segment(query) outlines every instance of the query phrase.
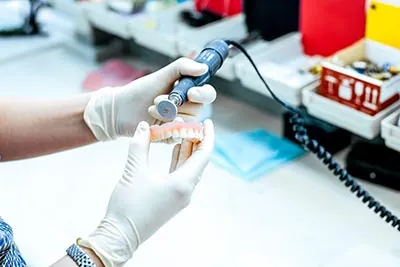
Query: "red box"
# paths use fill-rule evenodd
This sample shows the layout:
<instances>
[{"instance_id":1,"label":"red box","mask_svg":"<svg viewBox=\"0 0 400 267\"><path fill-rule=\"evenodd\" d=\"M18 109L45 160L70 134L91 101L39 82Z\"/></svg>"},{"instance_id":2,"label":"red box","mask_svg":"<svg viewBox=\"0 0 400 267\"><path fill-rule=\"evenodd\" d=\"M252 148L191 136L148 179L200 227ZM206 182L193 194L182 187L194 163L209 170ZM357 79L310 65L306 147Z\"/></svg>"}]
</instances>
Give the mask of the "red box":
<instances>
[{"instance_id":1,"label":"red box","mask_svg":"<svg viewBox=\"0 0 400 267\"><path fill-rule=\"evenodd\" d=\"M242 12L242 0L195 0L195 6L196 10L200 12L203 10L207 10L215 14L225 17L236 15Z\"/></svg>"},{"instance_id":2,"label":"red box","mask_svg":"<svg viewBox=\"0 0 400 267\"><path fill-rule=\"evenodd\" d=\"M398 90L400 89L400 75L397 75L387 81L381 81L359 73L353 70L334 64L329 61L322 62L321 85L318 90L319 94L370 115L373 116L398 100L399 100ZM370 40L363 39L351 46L338 52L335 56L346 64L367 58L380 65L385 63L389 63L393 60L400 59L400 50L394 49L382 44L377 43Z\"/></svg>"},{"instance_id":3,"label":"red box","mask_svg":"<svg viewBox=\"0 0 400 267\"><path fill-rule=\"evenodd\" d=\"M304 52L309 55L316 55L329 56L338 51L353 44L361 39L365 36L366 12L366 0L301 0L300 5L300 32L302 32Z\"/></svg>"}]
</instances>

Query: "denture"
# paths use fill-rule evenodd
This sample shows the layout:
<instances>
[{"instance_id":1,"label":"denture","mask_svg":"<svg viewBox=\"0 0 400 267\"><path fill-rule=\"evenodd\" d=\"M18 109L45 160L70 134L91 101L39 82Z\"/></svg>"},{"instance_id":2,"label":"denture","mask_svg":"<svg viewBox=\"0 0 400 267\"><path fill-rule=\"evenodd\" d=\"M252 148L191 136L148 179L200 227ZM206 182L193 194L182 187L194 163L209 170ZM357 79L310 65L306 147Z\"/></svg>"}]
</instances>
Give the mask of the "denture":
<instances>
[{"instance_id":1,"label":"denture","mask_svg":"<svg viewBox=\"0 0 400 267\"><path fill-rule=\"evenodd\" d=\"M171 122L161 125L154 125L150 127L151 142L158 142L170 140L175 141L180 141L184 139L197 143L202 141L204 136L204 127L201 123L195 122L188 122L190 123L182 122Z\"/></svg>"}]
</instances>

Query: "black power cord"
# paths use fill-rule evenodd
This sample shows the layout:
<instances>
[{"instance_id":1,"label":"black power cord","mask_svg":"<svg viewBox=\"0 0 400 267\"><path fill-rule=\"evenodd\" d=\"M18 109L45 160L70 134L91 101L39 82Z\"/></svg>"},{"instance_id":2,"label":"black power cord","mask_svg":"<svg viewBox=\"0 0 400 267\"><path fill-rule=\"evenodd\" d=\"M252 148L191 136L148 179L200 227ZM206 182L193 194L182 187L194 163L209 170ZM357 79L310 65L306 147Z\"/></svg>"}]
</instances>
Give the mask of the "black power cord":
<instances>
[{"instance_id":1,"label":"black power cord","mask_svg":"<svg viewBox=\"0 0 400 267\"><path fill-rule=\"evenodd\" d=\"M234 41L226 40L226 43L235 47L241 51L245 55L252 65L258 75L273 98L285 108L292 113L292 118L288 121L292 124L295 137L301 144L303 148L314 153L341 182L366 205L378 215L393 227L400 231L400 220L394 215L389 210L373 197L366 190L362 188L354 178L349 175L347 171L336 162L333 157L323 146L318 143L318 141L310 138L304 125L305 122L304 115L301 110L288 104L275 95L260 73L256 65L244 47Z\"/></svg>"}]
</instances>

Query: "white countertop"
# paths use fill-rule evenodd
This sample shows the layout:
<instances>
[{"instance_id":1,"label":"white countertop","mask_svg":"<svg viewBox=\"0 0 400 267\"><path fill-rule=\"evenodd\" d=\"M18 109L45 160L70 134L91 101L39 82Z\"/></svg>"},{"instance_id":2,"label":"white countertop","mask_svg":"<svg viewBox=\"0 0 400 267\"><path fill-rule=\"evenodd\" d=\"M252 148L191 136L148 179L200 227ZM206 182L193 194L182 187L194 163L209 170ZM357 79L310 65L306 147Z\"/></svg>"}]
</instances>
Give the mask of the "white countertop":
<instances>
[{"instance_id":1,"label":"white countertop","mask_svg":"<svg viewBox=\"0 0 400 267\"><path fill-rule=\"evenodd\" d=\"M323 167L313 156L308 155L270 173L256 182L246 182L211 164L207 169L189 207L172 220L138 250L133 259L127 266L207 266L224 267L241 266L305 267L314 266L343 267L340 262L342 255L347 263L353 262L353 266L379 266L362 264L362 260L372 264L368 257L377 259L379 253L386 254L385 259L394 258L393 263L387 263L385 267L400 266L400 235L365 207L334 178ZM77 237L86 235L95 227L104 214L109 196L123 169L127 148L127 140L93 145L49 156L29 160L0 164L0 215L13 226L16 240L29 265L35 267L47 266L64 255L64 251ZM85 61L62 49L53 49L35 56L28 56L19 61L0 65L0 95L20 95L34 97L61 97L81 93L81 83L87 72L95 68L95 64ZM218 133L262 127L273 132L279 132L280 120L277 116L266 114L220 95L214 107L214 119ZM372 193L396 213L400 215L400 193L367 184ZM171 151L170 147L158 145L153 147L151 165L166 170L169 163L165 161ZM358 253L347 253L354 248ZM243 119L252 117L252 121Z\"/></svg>"}]
</instances>

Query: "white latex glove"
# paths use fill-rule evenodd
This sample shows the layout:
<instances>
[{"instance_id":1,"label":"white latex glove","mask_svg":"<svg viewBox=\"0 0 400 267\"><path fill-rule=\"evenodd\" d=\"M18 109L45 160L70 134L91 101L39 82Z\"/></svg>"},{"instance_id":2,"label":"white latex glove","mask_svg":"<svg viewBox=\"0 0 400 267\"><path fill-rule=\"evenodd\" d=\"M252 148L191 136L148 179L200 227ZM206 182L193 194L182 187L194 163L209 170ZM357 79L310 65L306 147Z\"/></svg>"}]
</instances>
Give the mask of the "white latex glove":
<instances>
[{"instance_id":1,"label":"white latex glove","mask_svg":"<svg viewBox=\"0 0 400 267\"><path fill-rule=\"evenodd\" d=\"M208 69L207 65L198 63L188 58L182 58L151 74L134 81L125 86L117 88L104 88L94 93L89 101L84 113L84 120L93 133L97 140L102 141L112 140L121 137L132 137L139 122L145 120L151 125L155 124L158 119L162 121L162 117L158 114L155 104L167 97L168 93L172 90L174 84L182 75L197 76L203 75ZM186 121L194 120L200 113L204 104L212 103L216 97L216 90L210 85L203 85L205 86L191 88L188 92L188 102L183 104L179 109L178 116L182 118Z\"/></svg>"},{"instance_id":2,"label":"white latex glove","mask_svg":"<svg viewBox=\"0 0 400 267\"><path fill-rule=\"evenodd\" d=\"M116 186L111 196L106 214L101 223L93 233L89 235L88 240L79 240L78 244L93 250L107 267L122 266L131 258L135 250L164 224L189 204L193 192L208 162L214 146L214 130L212 121L208 120L204 122L205 128L204 140L198 145L185 141L181 144L176 145L173 152L170 173L160 176L154 173L148 163L148 158L150 142L149 125L144 122L140 123L132 140L126 165L122 178Z\"/></svg>"}]
</instances>

